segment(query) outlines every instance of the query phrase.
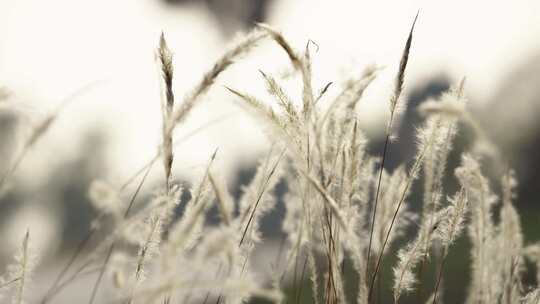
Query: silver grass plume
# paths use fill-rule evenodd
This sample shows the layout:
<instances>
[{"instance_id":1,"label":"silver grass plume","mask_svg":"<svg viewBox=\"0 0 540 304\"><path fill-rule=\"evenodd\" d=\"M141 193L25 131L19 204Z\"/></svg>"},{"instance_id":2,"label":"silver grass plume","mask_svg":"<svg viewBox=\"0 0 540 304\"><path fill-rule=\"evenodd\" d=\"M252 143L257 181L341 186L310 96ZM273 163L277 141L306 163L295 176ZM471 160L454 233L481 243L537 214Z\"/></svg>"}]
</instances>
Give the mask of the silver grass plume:
<instances>
[{"instance_id":1,"label":"silver grass plume","mask_svg":"<svg viewBox=\"0 0 540 304\"><path fill-rule=\"evenodd\" d=\"M312 109L314 102L314 96L311 81L312 76L311 73L311 60L309 46L311 41L308 41L305 51L304 56L299 55L280 32L265 24L258 24L258 27L267 32L271 37L286 53L293 67L301 73L303 85L303 107L302 111L306 120L308 120L312 113Z\"/></svg>"},{"instance_id":2,"label":"silver grass plume","mask_svg":"<svg viewBox=\"0 0 540 304\"><path fill-rule=\"evenodd\" d=\"M394 90L393 94L390 100L390 115L385 132L386 133L381 165L380 166L378 182L373 205L373 210L371 218L370 234L366 262L366 278L369 274L371 253L374 229L378 203L379 194L381 190L381 180L388 151L388 146L390 141L394 117L398 104L399 99L403 88L404 80L410 49L412 42L414 28L418 17L418 12L415 17L402 54L398 72L396 78ZM371 280L372 282L369 289L368 298L370 301L373 290L373 286L378 270L379 265L376 265ZM383 251L379 252L379 259L375 264L380 264L380 257L382 257ZM391 230L390 227L388 234Z\"/></svg>"},{"instance_id":3,"label":"silver grass plume","mask_svg":"<svg viewBox=\"0 0 540 304\"><path fill-rule=\"evenodd\" d=\"M465 190L471 206L471 221L468 227L472 245L471 249L472 263L472 279L470 287L470 292L467 299L467 303L492 303L496 298L499 292L500 280L500 276L496 275L492 272L500 267L495 256L497 243L495 237L496 233L492 215L492 209L498 198L491 190L487 179L481 172L479 162L470 155L466 154L462 156L462 162L460 167L456 169L456 175L461 185Z\"/></svg>"},{"instance_id":4,"label":"silver grass plume","mask_svg":"<svg viewBox=\"0 0 540 304\"><path fill-rule=\"evenodd\" d=\"M436 238L440 240L443 250L436 282L435 289L433 293L433 299L432 303L436 304L440 297L439 296L444 269L450 247L460 235L464 227L465 218L468 212L468 200L465 189L463 187L458 193L451 198L449 198L450 205L446 209L442 209L446 212L444 219L438 224L438 228L436 232Z\"/></svg>"},{"instance_id":5,"label":"silver grass plume","mask_svg":"<svg viewBox=\"0 0 540 304\"><path fill-rule=\"evenodd\" d=\"M165 173L167 189L168 188L171 175L173 160L173 143L172 132L168 132L170 126L168 125L172 120L171 114L172 115L174 107L174 95L172 86L174 73L173 62L173 54L170 50L167 44L163 31L160 37L159 46L156 51L156 61L158 62L160 69L160 77L162 85L161 94L162 99L161 103L162 109L162 132L163 142L162 146L163 152L163 162Z\"/></svg>"},{"instance_id":6,"label":"silver grass plume","mask_svg":"<svg viewBox=\"0 0 540 304\"><path fill-rule=\"evenodd\" d=\"M200 102L200 98L206 93L215 82L218 76L232 65L235 61L255 47L259 42L265 38L268 34L257 29L255 29L240 39L216 61L212 68L208 71L206 73L198 84L184 97L182 102L172 114L167 133L172 133L176 126L184 121L194 106Z\"/></svg>"},{"instance_id":7,"label":"silver grass plume","mask_svg":"<svg viewBox=\"0 0 540 304\"><path fill-rule=\"evenodd\" d=\"M8 287L13 288L12 304L21 304L26 303L25 298L26 298L25 294L31 280L33 272L37 264L38 260L36 252L30 242L30 232L27 230L20 247L14 257L15 262L7 267L7 276L5 280L10 283Z\"/></svg>"},{"instance_id":8,"label":"silver grass plume","mask_svg":"<svg viewBox=\"0 0 540 304\"><path fill-rule=\"evenodd\" d=\"M417 280L413 272L415 268L421 260L427 253L428 248L424 247L425 239L428 235L424 230L436 231L441 223L448 214L448 210L444 210L444 209L434 214L434 218L429 221L432 225L428 226L422 226L418 232L415 240L407 244L406 247L400 250L397 255L399 260L393 270L394 274L394 285L393 289L394 293L394 303L397 303L402 293L414 290L414 284L416 284Z\"/></svg>"},{"instance_id":9,"label":"silver grass plume","mask_svg":"<svg viewBox=\"0 0 540 304\"><path fill-rule=\"evenodd\" d=\"M497 251L501 256L500 265L502 265L501 274L503 279L502 303L518 303L522 289L521 282L521 276L524 265L522 257L523 249L523 236L519 216L512 203L515 196L515 189L517 186L517 182L515 178L515 174L511 169L501 178L502 194L502 206L501 210L498 236L500 247Z\"/></svg>"},{"instance_id":10,"label":"silver grass plume","mask_svg":"<svg viewBox=\"0 0 540 304\"><path fill-rule=\"evenodd\" d=\"M209 173L209 179L214 190L214 192L218 202L219 212L220 210L221 219L226 226L230 226L232 219L232 213L234 208L234 204L233 200L225 186L221 180L215 178L213 173Z\"/></svg>"}]
</instances>

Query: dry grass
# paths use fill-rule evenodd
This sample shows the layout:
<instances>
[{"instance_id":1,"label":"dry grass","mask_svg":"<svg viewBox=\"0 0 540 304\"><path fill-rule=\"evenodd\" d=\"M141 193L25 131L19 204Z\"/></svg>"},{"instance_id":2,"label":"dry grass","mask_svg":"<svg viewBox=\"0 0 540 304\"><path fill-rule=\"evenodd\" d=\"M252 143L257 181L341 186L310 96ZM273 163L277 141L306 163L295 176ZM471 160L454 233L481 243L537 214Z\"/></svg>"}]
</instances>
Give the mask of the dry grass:
<instances>
[{"instance_id":1,"label":"dry grass","mask_svg":"<svg viewBox=\"0 0 540 304\"><path fill-rule=\"evenodd\" d=\"M480 156L473 150L464 152L455 176L461 187L456 193L449 193L442 180L446 176L448 157L458 131L459 121L469 124L480 136L482 132L467 111L463 82L436 100L419 107L426 120L417 130L417 152L412 160L391 171L384 167L390 150L394 121L403 107L400 103L409 56L414 56L412 41L415 18L402 55L389 105L390 118L387 124L385 142L381 155L370 155L367 151L368 139L359 128L355 110L365 91L377 76L377 68L371 67L349 84L333 100L326 95L331 83L316 92L312 85L310 41L303 52L296 51L281 32L262 24L232 46L181 101L176 100L172 81L174 73L173 55L163 34L155 55L162 84L162 146L155 158L127 182L132 182L144 173L134 194L125 193L126 188L96 181L89 190L91 201L100 214L91 230L54 282L42 303L53 303L56 295L85 274L99 272L88 303L93 303L104 288L116 290L107 301L115 303L188 303L209 302L240 303L254 297L264 298L276 303L298 303L309 294L313 303L375 303L375 291L392 294L395 304L407 294L416 293L421 301L441 302L444 284L445 264L452 246L463 231L467 231L472 244L470 255L472 274L466 303L538 303L540 293L537 288L527 293L522 283L525 256L540 265L540 245L524 246L518 214L513 206L515 182L512 171L507 170L501 182L500 222L494 220L499 200L480 164ZM293 100L280 84L280 79L261 71L262 78L276 106L233 88L227 88L239 104L261 122L261 127L278 140L258 166L256 174L238 201L234 200L220 176L211 168L218 150L210 158L207 168L198 182L189 190L175 185L173 168L175 140L173 134L221 74L241 56L248 53L263 39L271 40L285 52L293 68L300 76L301 100ZM251 263L254 250L263 245L260 226L262 219L276 207L275 186L283 180L289 189L285 196L285 214L281 227L285 236L272 270L270 282L260 283ZM22 303L31 290L30 279L36 260L28 232L13 265L3 277L0 286L2 293L12 295L14 303ZM149 202L138 208L132 208L149 171L161 156L164 168L164 185ZM27 140L20 155L0 180L3 184L14 172L26 153L53 123L55 114L40 124ZM397 255L397 262L393 269L392 290L384 290L376 284L384 258ZM101 221L114 221L114 227L83 259L80 255L90 238L103 228ZM421 211L416 214L410 207L411 191L421 176L424 182ZM411 225L419 223L416 233L401 250L392 247ZM206 225L206 216L214 204L220 212L217 225ZM182 194L187 191L191 194L179 218L173 216ZM437 273L433 279L422 275L428 264L436 265ZM288 284L298 287L293 296L283 297ZM310 293L303 289L303 281L309 281ZM430 291L431 295L422 296L418 288ZM84 260L74 269L75 260ZM354 272L357 279L351 280L350 272ZM329 105L322 110L321 103Z\"/></svg>"}]
</instances>

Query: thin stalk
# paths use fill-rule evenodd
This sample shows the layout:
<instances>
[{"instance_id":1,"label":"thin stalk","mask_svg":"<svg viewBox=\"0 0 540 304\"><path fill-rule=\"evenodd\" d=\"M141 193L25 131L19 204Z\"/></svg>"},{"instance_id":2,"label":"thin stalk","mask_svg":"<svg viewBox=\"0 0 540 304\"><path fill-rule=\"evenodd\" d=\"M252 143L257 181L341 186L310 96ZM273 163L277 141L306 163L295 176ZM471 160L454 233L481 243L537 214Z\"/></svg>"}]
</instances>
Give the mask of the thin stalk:
<instances>
[{"instance_id":1,"label":"thin stalk","mask_svg":"<svg viewBox=\"0 0 540 304\"><path fill-rule=\"evenodd\" d=\"M113 243L110 247L108 251L102 266L96 282L95 282L89 302L90 304L93 303L97 294L98 290L106 269L110 260L111 255L115 248L116 243Z\"/></svg>"},{"instance_id":2,"label":"thin stalk","mask_svg":"<svg viewBox=\"0 0 540 304\"><path fill-rule=\"evenodd\" d=\"M412 38L413 32L419 12L417 12L408 36L402 55L400 62L399 70L396 78L394 92L390 100L390 117L387 125L385 143L383 150L383 155L378 181L374 206L372 215L370 233L366 266L366 277L368 276L369 270L369 265L373 234L379 195L382 176L385 161L388 151L387 151L393 124L394 116L397 106L398 101L403 89L404 80L406 67L408 62L409 53L412 42Z\"/></svg>"},{"instance_id":3,"label":"thin stalk","mask_svg":"<svg viewBox=\"0 0 540 304\"><path fill-rule=\"evenodd\" d=\"M55 284L53 284L43 299L41 303L46 304L50 300L66 286L66 282L72 281L76 279L79 274L81 274L84 269L90 265L92 261L90 260L87 261L76 270L73 275L72 275L61 284L59 284L61 280L65 275L76 260L80 255L84 247L88 242L93 235L97 232L97 229L92 229L87 235L79 244L77 249L55 281ZM134 201L141 189L143 184L150 172L152 167L153 163L148 167L146 168L147 170L131 199L128 207L125 213L126 218L129 212L132 207Z\"/></svg>"},{"instance_id":4,"label":"thin stalk","mask_svg":"<svg viewBox=\"0 0 540 304\"><path fill-rule=\"evenodd\" d=\"M53 112L46 117L34 130L32 134L27 139L23 146L22 150L17 157L15 161L9 169L4 173L0 179L0 186L2 186L7 180L17 169L27 153L36 142L40 138L44 135L55 121L59 114L69 103L73 102L76 98L81 96L86 91L90 89L100 82L92 82L76 90L72 93L63 99Z\"/></svg>"},{"instance_id":5,"label":"thin stalk","mask_svg":"<svg viewBox=\"0 0 540 304\"><path fill-rule=\"evenodd\" d=\"M79 244L68 262L63 268L56 278L44 297L41 303L43 304L47 303L49 299L53 294L53 292L56 288L69 269L73 264L76 260L78 256L82 253L82 251L86 245L95 233L97 230L93 228L91 230Z\"/></svg>"},{"instance_id":6,"label":"thin stalk","mask_svg":"<svg viewBox=\"0 0 540 304\"><path fill-rule=\"evenodd\" d=\"M376 190L375 199L371 220L370 235L367 254L366 268L366 272L365 276L368 277L369 273L370 259L373 236L374 230L375 220L377 209L381 183L382 179L382 175L384 170L385 161L387 156L389 143L390 135L388 131L391 128L387 128L386 136L381 164L379 172L378 181ZM390 119L389 125L391 125L391 120L392 122L393 114Z\"/></svg>"},{"instance_id":7,"label":"thin stalk","mask_svg":"<svg viewBox=\"0 0 540 304\"><path fill-rule=\"evenodd\" d=\"M408 179L397 206L392 218L390 225L387 232L381 249L379 253L375 268L374 273L371 280L368 297L368 302L371 297L373 290L374 285L378 272L380 268L385 248L388 242L391 232L400 209L404 201L408 191L413 181L417 171L419 169L426 151L430 145L426 145L419 156L412 168L411 173Z\"/></svg>"},{"instance_id":8,"label":"thin stalk","mask_svg":"<svg viewBox=\"0 0 540 304\"><path fill-rule=\"evenodd\" d=\"M296 301L297 304L299 304L302 297L302 293L304 284L303 285L304 279L306 268L306 266L308 258L306 254L306 257L303 265L300 282L300 288Z\"/></svg>"},{"instance_id":9,"label":"thin stalk","mask_svg":"<svg viewBox=\"0 0 540 304\"><path fill-rule=\"evenodd\" d=\"M440 284L442 277L443 272L446 261L446 251L441 260L441 262L440 267L436 283L435 287L434 292L433 304L436 304L437 302L437 294Z\"/></svg>"},{"instance_id":10,"label":"thin stalk","mask_svg":"<svg viewBox=\"0 0 540 304\"><path fill-rule=\"evenodd\" d=\"M232 117L232 113L228 113L206 123L195 129L183 136L177 139L174 139L174 144L172 145L176 148L182 143L191 138L203 130L213 125L221 122ZM120 188L120 192L126 189L136 178L142 174L160 158L163 152L160 148L152 159L148 160L143 167L139 168L136 172L125 181Z\"/></svg>"},{"instance_id":11,"label":"thin stalk","mask_svg":"<svg viewBox=\"0 0 540 304\"><path fill-rule=\"evenodd\" d=\"M0 289L4 288L8 286L13 283L17 282L18 281L22 279L19 277L17 278L16 278L2 284L0 284Z\"/></svg>"},{"instance_id":12,"label":"thin stalk","mask_svg":"<svg viewBox=\"0 0 540 304\"><path fill-rule=\"evenodd\" d=\"M256 210L258 205L262 198L266 190L266 188L271 178L274 174L286 151L285 149L284 149L268 175L262 188L258 196L253 209L252 208L251 213L245 228L242 235L241 239L239 242L239 246L241 246L244 241L247 232L253 219Z\"/></svg>"},{"instance_id":13,"label":"thin stalk","mask_svg":"<svg viewBox=\"0 0 540 304\"><path fill-rule=\"evenodd\" d=\"M90 299L89 304L93 303L101 282L104 274L107 268L110 258L115 247L116 243L114 240L109 249L97 280L94 285ZM148 175L151 170L152 166L149 166L146 172L138 186L131 199L127 209L124 214L124 219L127 218L136 198L140 192L145 181Z\"/></svg>"}]
</instances>

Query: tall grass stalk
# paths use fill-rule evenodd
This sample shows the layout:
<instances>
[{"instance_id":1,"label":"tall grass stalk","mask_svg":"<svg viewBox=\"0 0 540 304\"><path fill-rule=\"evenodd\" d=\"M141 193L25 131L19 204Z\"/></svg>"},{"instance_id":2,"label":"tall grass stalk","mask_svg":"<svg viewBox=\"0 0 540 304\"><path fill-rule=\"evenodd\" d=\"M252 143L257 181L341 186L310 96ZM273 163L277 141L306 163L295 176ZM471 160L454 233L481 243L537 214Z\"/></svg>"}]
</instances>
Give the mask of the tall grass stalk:
<instances>
[{"instance_id":1,"label":"tall grass stalk","mask_svg":"<svg viewBox=\"0 0 540 304\"><path fill-rule=\"evenodd\" d=\"M387 157L389 141L390 141L394 118L395 113L398 108L398 102L403 89L406 68L407 66L414 28L418 17L419 11L415 17L401 57L399 68L395 83L393 95L390 100L390 118L389 118L385 133L386 133L385 140L377 185L377 189L375 193L375 198L371 220L370 236L369 241L366 262L366 278L369 275L370 259L374 228L380 190L381 190L381 182L385 161ZM386 239L379 254L374 271L372 275L370 287L369 286L368 302L371 297L373 290L374 284L382 257L386 241ZM388 235L392 228L395 219L392 219L392 223L388 231ZM395 214L397 215L402 202L400 202Z\"/></svg>"}]
</instances>

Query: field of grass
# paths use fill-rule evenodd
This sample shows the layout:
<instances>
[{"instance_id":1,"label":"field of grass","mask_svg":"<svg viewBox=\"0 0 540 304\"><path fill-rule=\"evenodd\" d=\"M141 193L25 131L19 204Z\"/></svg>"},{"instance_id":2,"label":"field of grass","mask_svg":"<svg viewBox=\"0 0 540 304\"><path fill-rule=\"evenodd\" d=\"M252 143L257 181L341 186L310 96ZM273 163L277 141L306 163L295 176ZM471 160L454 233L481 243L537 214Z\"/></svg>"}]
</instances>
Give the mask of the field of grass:
<instances>
[{"instance_id":1,"label":"field of grass","mask_svg":"<svg viewBox=\"0 0 540 304\"><path fill-rule=\"evenodd\" d=\"M295 50L279 31L262 23L232 45L190 92L180 95L173 88L174 73L173 50L169 49L165 35L161 36L155 55L161 78L162 143L154 158L123 184L117 186L101 180L93 181L87 195L98 214L87 234L48 283L47 292L39 298L40 303L54 303L57 295L70 288L71 283L92 274L87 303L238 303L245 302L276 303L483 303L540 303L540 289L525 282L524 275L540 266L540 244L525 245L519 216L514 206L516 181L513 172L468 111L464 79L435 100L423 102L416 110L424 117L415 134L416 156L390 171L384 161L393 153L397 121L406 107L402 97L409 56L414 56L413 42L415 18L405 42L390 100L385 101L389 112L382 149L375 154L368 152L368 139L359 126L356 112L365 91L377 76L380 67L370 66L350 78L335 99L326 94L333 84L318 88L312 87L311 57L319 45L309 40L303 50ZM175 159L175 133L209 90L215 86L216 79L238 60L252 52L263 41L272 41L287 59L298 78L302 100L293 100L280 83L279 77L260 71L261 78L274 100L266 101L233 87L225 87L242 108L256 119L273 143L266 156L260 159L255 175L237 200L230 192L220 173L212 167L219 149L213 153L197 183L189 186L175 181L173 164L182 160ZM39 271L40 252L33 247L32 232L28 230L0 282L2 301L23 304L32 292L34 271ZM261 231L262 222L277 206L276 186L281 183L287 185L283 198L284 207L279 248L270 260L253 260L254 252L268 248ZM28 152L55 121L58 110L37 125L8 169L1 177L2 196L9 192L12 177ZM162 184L145 204L134 204L150 170L160 165L164 172ZM448 167L449 157L459 133L464 130L471 133L472 143L461 152L459 166L452 172ZM456 277L457 260L466 260L469 267ZM456 191L444 183L449 177L458 185ZM500 178L495 180L486 174L486 166ZM97 234L106 234L100 241L88 245ZM449 291L450 286L467 286L461 291ZM458 293L464 295L460 300L447 295ZM421 208L411 208L412 200Z\"/></svg>"}]
</instances>

